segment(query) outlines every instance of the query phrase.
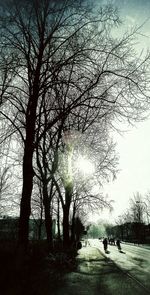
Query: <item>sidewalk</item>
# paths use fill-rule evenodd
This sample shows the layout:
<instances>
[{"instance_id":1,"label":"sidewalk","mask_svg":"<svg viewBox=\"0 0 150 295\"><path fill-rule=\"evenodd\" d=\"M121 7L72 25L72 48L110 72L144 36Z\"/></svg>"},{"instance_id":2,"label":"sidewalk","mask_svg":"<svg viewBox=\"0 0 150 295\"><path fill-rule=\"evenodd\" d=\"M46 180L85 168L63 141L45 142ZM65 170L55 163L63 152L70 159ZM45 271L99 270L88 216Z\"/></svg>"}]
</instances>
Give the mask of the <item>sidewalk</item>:
<instances>
[{"instance_id":1,"label":"sidewalk","mask_svg":"<svg viewBox=\"0 0 150 295\"><path fill-rule=\"evenodd\" d=\"M99 294L106 295L112 295L116 294L121 295L144 295L149 294L143 290L141 286L140 286L131 278L124 273L110 260L103 255L97 248L91 247L83 247L79 252L77 259L78 261L78 267L76 271L69 273L65 275L62 282L56 286L56 290L51 293L51 295L101 295Z\"/></svg>"}]
</instances>

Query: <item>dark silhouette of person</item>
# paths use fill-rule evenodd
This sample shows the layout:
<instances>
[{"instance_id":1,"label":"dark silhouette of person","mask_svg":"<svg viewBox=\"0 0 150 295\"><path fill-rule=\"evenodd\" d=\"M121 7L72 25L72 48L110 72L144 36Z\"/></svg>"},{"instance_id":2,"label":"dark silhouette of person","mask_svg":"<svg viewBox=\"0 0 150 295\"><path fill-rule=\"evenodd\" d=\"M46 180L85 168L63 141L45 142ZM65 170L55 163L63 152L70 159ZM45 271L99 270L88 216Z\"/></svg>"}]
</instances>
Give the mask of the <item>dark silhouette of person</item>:
<instances>
[{"instance_id":1,"label":"dark silhouette of person","mask_svg":"<svg viewBox=\"0 0 150 295\"><path fill-rule=\"evenodd\" d=\"M116 244L119 251L121 251L121 247L120 243L121 243L119 239L117 239Z\"/></svg>"},{"instance_id":2,"label":"dark silhouette of person","mask_svg":"<svg viewBox=\"0 0 150 295\"><path fill-rule=\"evenodd\" d=\"M103 242L104 248L105 253L107 250L108 243L107 238L104 238Z\"/></svg>"}]
</instances>

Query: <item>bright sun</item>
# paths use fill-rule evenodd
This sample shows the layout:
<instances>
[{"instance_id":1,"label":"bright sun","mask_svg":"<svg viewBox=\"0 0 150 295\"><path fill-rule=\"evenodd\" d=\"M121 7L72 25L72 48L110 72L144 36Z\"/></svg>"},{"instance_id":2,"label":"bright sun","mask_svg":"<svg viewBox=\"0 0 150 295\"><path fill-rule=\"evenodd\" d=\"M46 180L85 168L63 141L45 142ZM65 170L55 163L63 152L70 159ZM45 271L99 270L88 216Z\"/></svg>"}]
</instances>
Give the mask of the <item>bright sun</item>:
<instances>
[{"instance_id":1,"label":"bright sun","mask_svg":"<svg viewBox=\"0 0 150 295\"><path fill-rule=\"evenodd\" d=\"M76 166L78 170L79 170L84 174L90 174L94 173L94 166L89 160L82 157L79 157L76 163Z\"/></svg>"}]
</instances>

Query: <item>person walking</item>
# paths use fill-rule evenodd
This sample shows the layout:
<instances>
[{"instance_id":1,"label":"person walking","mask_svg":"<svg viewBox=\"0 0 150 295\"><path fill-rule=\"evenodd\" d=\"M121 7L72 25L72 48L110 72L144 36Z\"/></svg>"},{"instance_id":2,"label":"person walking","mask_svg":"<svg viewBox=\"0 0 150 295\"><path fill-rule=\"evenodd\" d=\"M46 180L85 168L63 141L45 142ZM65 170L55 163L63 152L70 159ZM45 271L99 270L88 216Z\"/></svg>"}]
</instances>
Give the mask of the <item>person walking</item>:
<instances>
[{"instance_id":1,"label":"person walking","mask_svg":"<svg viewBox=\"0 0 150 295\"><path fill-rule=\"evenodd\" d=\"M116 244L119 251L121 251L121 247L120 243L121 243L119 239L117 239Z\"/></svg>"},{"instance_id":2,"label":"person walking","mask_svg":"<svg viewBox=\"0 0 150 295\"><path fill-rule=\"evenodd\" d=\"M107 238L104 238L103 242L104 248L105 253L107 251L108 243Z\"/></svg>"}]
</instances>

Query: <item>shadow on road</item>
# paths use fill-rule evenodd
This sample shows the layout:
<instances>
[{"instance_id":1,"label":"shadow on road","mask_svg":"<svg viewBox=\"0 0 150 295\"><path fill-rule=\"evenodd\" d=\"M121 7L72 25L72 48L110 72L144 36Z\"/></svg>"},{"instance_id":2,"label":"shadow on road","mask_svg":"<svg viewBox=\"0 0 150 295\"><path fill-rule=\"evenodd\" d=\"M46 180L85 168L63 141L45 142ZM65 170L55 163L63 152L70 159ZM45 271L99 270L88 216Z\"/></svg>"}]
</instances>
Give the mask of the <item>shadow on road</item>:
<instances>
[{"instance_id":1,"label":"shadow on road","mask_svg":"<svg viewBox=\"0 0 150 295\"><path fill-rule=\"evenodd\" d=\"M121 250L120 249L119 253L126 254L126 252L125 252Z\"/></svg>"},{"instance_id":2,"label":"shadow on road","mask_svg":"<svg viewBox=\"0 0 150 295\"><path fill-rule=\"evenodd\" d=\"M105 251L106 254L110 254L110 251L108 250Z\"/></svg>"},{"instance_id":3,"label":"shadow on road","mask_svg":"<svg viewBox=\"0 0 150 295\"><path fill-rule=\"evenodd\" d=\"M120 295L146 295L143 289L135 283L132 279L119 269L115 263L107 257L104 257L104 254L96 248L90 247L82 248L79 252L78 259L77 257L78 264L77 269L67 274L66 275L61 283L61 287L51 294L56 295L63 295L61 294L70 295L82 295L80 294L89 295L97 295L101 294L106 295L112 295L117 293Z\"/></svg>"}]
</instances>

